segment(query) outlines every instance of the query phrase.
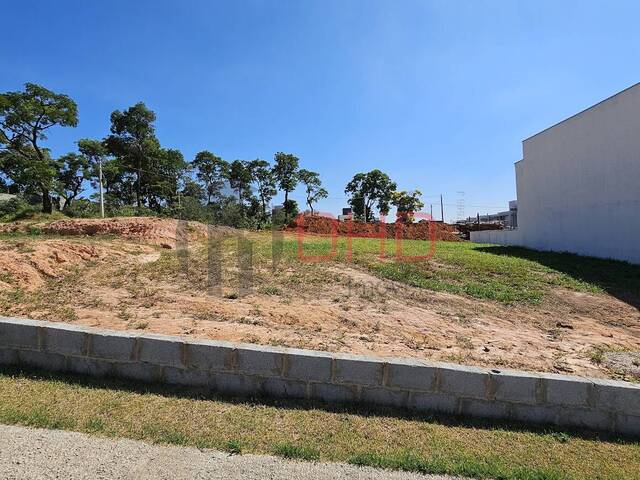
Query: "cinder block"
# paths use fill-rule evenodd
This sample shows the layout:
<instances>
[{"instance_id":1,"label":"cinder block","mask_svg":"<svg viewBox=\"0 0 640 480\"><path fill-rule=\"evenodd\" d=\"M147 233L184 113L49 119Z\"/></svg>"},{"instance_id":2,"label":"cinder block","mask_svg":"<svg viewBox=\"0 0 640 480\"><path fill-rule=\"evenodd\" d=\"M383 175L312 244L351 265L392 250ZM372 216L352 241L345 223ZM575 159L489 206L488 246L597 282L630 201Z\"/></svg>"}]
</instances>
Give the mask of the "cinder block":
<instances>
[{"instance_id":1,"label":"cinder block","mask_svg":"<svg viewBox=\"0 0 640 480\"><path fill-rule=\"evenodd\" d=\"M281 376L283 372L284 359L284 355L282 351L268 348L255 347L249 346L243 346L242 348L238 348L236 352L237 364L237 370L252 375L275 376Z\"/></svg>"},{"instance_id":2,"label":"cinder block","mask_svg":"<svg viewBox=\"0 0 640 480\"><path fill-rule=\"evenodd\" d=\"M538 374L533 373L506 371L500 371L500 374L493 370L490 375L490 380L488 392L489 399L493 399L501 401L524 403L532 405L543 402L542 381L542 376Z\"/></svg>"},{"instance_id":3,"label":"cinder block","mask_svg":"<svg viewBox=\"0 0 640 480\"><path fill-rule=\"evenodd\" d=\"M559 425L581 428L585 428L593 430L604 430L613 431L615 427L615 414L610 412L606 412L596 409L586 408L566 407L562 409L558 419Z\"/></svg>"},{"instance_id":4,"label":"cinder block","mask_svg":"<svg viewBox=\"0 0 640 480\"><path fill-rule=\"evenodd\" d=\"M21 365L26 365L30 367L50 371L66 371L66 357L59 354L45 352L26 350L22 350L18 352L18 360Z\"/></svg>"},{"instance_id":5,"label":"cinder block","mask_svg":"<svg viewBox=\"0 0 640 480\"><path fill-rule=\"evenodd\" d=\"M11 349L0 348L0 365L14 365L18 363L18 357L17 350Z\"/></svg>"},{"instance_id":6,"label":"cinder block","mask_svg":"<svg viewBox=\"0 0 640 480\"><path fill-rule=\"evenodd\" d=\"M573 377L547 374L543 376L543 382L546 393L546 403L550 405L576 406L583 407L589 406L590 391L592 387L591 381L577 377Z\"/></svg>"},{"instance_id":7,"label":"cinder block","mask_svg":"<svg viewBox=\"0 0 640 480\"><path fill-rule=\"evenodd\" d=\"M114 363L112 369L113 375L117 377L147 383L159 383L162 379L162 367L141 362L128 362L124 363Z\"/></svg>"},{"instance_id":8,"label":"cinder block","mask_svg":"<svg viewBox=\"0 0 640 480\"><path fill-rule=\"evenodd\" d=\"M387 363L387 378L386 383L389 387L413 390L430 391L434 391L435 387L437 368L436 366L423 363L418 361L406 360L401 359Z\"/></svg>"},{"instance_id":9,"label":"cinder block","mask_svg":"<svg viewBox=\"0 0 640 480\"><path fill-rule=\"evenodd\" d=\"M67 355L82 356L87 354L87 334L82 331L70 328L64 328L45 327L43 330L44 343L43 348L48 352L57 353Z\"/></svg>"},{"instance_id":10,"label":"cinder block","mask_svg":"<svg viewBox=\"0 0 640 480\"><path fill-rule=\"evenodd\" d=\"M483 399L487 399L487 386L489 378L488 370L475 367L467 366L450 365L450 366L442 366L438 368L439 381L439 392L446 393L470 398Z\"/></svg>"},{"instance_id":11,"label":"cinder block","mask_svg":"<svg viewBox=\"0 0 640 480\"><path fill-rule=\"evenodd\" d=\"M509 405L503 402L472 399L461 399L460 404L460 414L470 417L479 418L502 419L507 419L509 416Z\"/></svg>"},{"instance_id":12,"label":"cinder block","mask_svg":"<svg viewBox=\"0 0 640 480\"><path fill-rule=\"evenodd\" d=\"M597 402L597 408L608 411L612 411L626 415L633 415L640 416L640 385L627 382L608 380L596 379L592 380L596 394Z\"/></svg>"},{"instance_id":13,"label":"cinder block","mask_svg":"<svg viewBox=\"0 0 640 480\"><path fill-rule=\"evenodd\" d=\"M459 400L455 395L436 393L430 393L414 392L410 394L408 404L409 408L426 412L433 412L449 414L458 414Z\"/></svg>"},{"instance_id":14,"label":"cinder block","mask_svg":"<svg viewBox=\"0 0 640 480\"><path fill-rule=\"evenodd\" d=\"M302 381L296 381L288 380L272 377L264 380L262 384L262 393L268 396L282 398L293 398L302 399L306 398L307 387L307 383Z\"/></svg>"},{"instance_id":15,"label":"cinder block","mask_svg":"<svg viewBox=\"0 0 640 480\"><path fill-rule=\"evenodd\" d=\"M363 357L344 355L340 355L335 358L335 376L334 381L338 383L342 383L367 386L375 386L382 385L384 361L374 358L368 359Z\"/></svg>"},{"instance_id":16,"label":"cinder block","mask_svg":"<svg viewBox=\"0 0 640 480\"><path fill-rule=\"evenodd\" d=\"M185 369L170 367L165 367L164 372L163 381L169 384L191 387L211 387L213 382L208 372L206 371L191 369Z\"/></svg>"},{"instance_id":17,"label":"cinder block","mask_svg":"<svg viewBox=\"0 0 640 480\"><path fill-rule=\"evenodd\" d=\"M627 415L617 414L616 419L615 431L620 434L640 439L640 416L631 415Z\"/></svg>"},{"instance_id":18,"label":"cinder block","mask_svg":"<svg viewBox=\"0 0 640 480\"><path fill-rule=\"evenodd\" d=\"M332 373L332 356L321 352L301 351L288 351L285 357L285 377L294 380L326 382L330 382Z\"/></svg>"},{"instance_id":19,"label":"cinder block","mask_svg":"<svg viewBox=\"0 0 640 480\"><path fill-rule=\"evenodd\" d=\"M260 394L262 385L264 378L244 374L240 374L216 372L210 374L212 388L216 391L227 395L254 396Z\"/></svg>"},{"instance_id":20,"label":"cinder block","mask_svg":"<svg viewBox=\"0 0 640 480\"><path fill-rule=\"evenodd\" d=\"M14 347L22 349L30 349L35 350L39 349L38 332L38 326L34 325L19 323L8 320L4 321L0 321L0 347Z\"/></svg>"},{"instance_id":21,"label":"cinder block","mask_svg":"<svg viewBox=\"0 0 640 480\"><path fill-rule=\"evenodd\" d=\"M190 342L185 345L187 350L186 357L187 367L202 370L225 371L233 370L234 366L233 356L235 348L230 346L220 346L203 343L194 342Z\"/></svg>"},{"instance_id":22,"label":"cinder block","mask_svg":"<svg viewBox=\"0 0 640 480\"><path fill-rule=\"evenodd\" d=\"M67 367L68 371L78 374L87 375L94 377L106 377L112 375L112 364L107 361L100 360L84 357L67 357Z\"/></svg>"},{"instance_id":23,"label":"cinder block","mask_svg":"<svg viewBox=\"0 0 640 480\"><path fill-rule=\"evenodd\" d=\"M318 383L312 385L311 394L311 398L325 402L332 403L340 403L358 401L358 392L357 387L351 386L331 384Z\"/></svg>"},{"instance_id":24,"label":"cinder block","mask_svg":"<svg viewBox=\"0 0 640 480\"><path fill-rule=\"evenodd\" d=\"M512 404L510 408L510 418L514 420L527 423L542 424L557 425L559 417L562 407L556 406L533 405L521 404Z\"/></svg>"},{"instance_id":25,"label":"cinder block","mask_svg":"<svg viewBox=\"0 0 640 480\"><path fill-rule=\"evenodd\" d=\"M362 402L392 407L403 408L407 407L409 398L409 392L406 390L397 390L381 387L363 387L361 391L360 398Z\"/></svg>"},{"instance_id":26,"label":"cinder block","mask_svg":"<svg viewBox=\"0 0 640 480\"><path fill-rule=\"evenodd\" d=\"M184 367L183 359L185 352L184 342L177 339L157 338L150 336L139 337L138 343L139 355L138 360L155 365L162 365L176 367Z\"/></svg>"},{"instance_id":27,"label":"cinder block","mask_svg":"<svg viewBox=\"0 0 640 480\"><path fill-rule=\"evenodd\" d=\"M99 358L116 361L123 362L129 361L134 359L134 349L137 337L123 332L101 332L90 334L89 345L89 356Z\"/></svg>"}]
</instances>

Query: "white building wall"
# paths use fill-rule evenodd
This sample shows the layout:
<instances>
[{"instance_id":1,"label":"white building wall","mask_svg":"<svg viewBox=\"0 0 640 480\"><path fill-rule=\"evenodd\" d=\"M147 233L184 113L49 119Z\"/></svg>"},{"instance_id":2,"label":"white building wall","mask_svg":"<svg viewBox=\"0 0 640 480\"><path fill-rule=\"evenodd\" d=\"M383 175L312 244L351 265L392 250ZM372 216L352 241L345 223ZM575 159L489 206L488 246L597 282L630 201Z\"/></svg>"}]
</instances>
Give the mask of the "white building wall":
<instances>
[{"instance_id":1,"label":"white building wall","mask_svg":"<svg viewBox=\"0 0 640 480\"><path fill-rule=\"evenodd\" d=\"M579 114L524 141L523 146L524 159L516 164L518 207L518 231L492 236L493 243L516 244L540 250L566 251L586 255L624 260L640 264L640 83ZM490 235L485 232L473 232L485 235L472 235L472 241L488 242Z\"/></svg>"}]
</instances>

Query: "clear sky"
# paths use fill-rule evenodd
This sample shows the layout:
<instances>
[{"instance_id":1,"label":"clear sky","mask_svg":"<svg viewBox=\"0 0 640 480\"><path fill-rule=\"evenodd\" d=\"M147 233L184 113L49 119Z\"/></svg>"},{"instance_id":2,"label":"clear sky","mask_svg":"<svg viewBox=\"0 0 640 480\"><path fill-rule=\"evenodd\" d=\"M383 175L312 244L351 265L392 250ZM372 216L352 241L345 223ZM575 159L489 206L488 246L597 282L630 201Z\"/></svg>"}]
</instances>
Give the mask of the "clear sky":
<instances>
[{"instance_id":1,"label":"clear sky","mask_svg":"<svg viewBox=\"0 0 640 480\"><path fill-rule=\"evenodd\" d=\"M320 204L320 210L336 213L344 203L344 186L354 173L379 168L388 173L402 189L422 189L427 207L444 193L446 220L455 220L463 191L466 215L504 210L515 194L514 162L521 158L521 140L635 83L640 81L640 1L453 1L372 0L170 1L4 1L0 5L3 39L0 51L0 91L20 89L25 82L35 82L74 98L79 106L79 127L51 131L49 144L55 155L74 150L77 138L106 136L111 112L142 100L157 113L157 134L164 147L179 148L190 161L198 150L208 149L228 160L262 158L271 160L277 150L299 155L302 166L319 172L331 197Z\"/></svg>"}]
</instances>

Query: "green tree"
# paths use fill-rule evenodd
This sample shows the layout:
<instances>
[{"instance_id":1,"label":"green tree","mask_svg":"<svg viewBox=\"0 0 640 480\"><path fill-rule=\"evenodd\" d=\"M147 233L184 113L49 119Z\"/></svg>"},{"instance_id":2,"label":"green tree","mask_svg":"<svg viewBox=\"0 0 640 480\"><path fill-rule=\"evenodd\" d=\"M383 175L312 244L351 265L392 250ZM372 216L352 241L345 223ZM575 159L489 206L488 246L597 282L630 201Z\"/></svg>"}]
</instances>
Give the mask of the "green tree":
<instances>
[{"instance_id":1,"label":"green tree","mask_svg":"<svg viewBox=\"0 0 640 480\"><path fill-rule=\"evenodd\" d=\"M106 144L110 153L118 159L121 167L126 171L134 173L136 207L141 208L144 203L144 191L148 180L147 176L150 169L153 157L159 153L160 146L155 134L154 123L156 119L155 113L146 107L142 101L122 112L116 109L111 115L111 134L106 139Z\"/></svg>"},{"instance_id":2,"label":"green tree","mask_svg":"<svg viewBox=\"0 0 640 480\"><path fill-rule=\"evenodd\" d=\"M393 192L391 196L391 204L396 207L398 214L398 220L405 223L412 223L414 219L414 214L419 211L424 207L424 203L420 199L422 193L417 189L412 192L400 191Z\"/></svg>"},{"instance_id":3,"label":"green tree","mask_svg":"<svg viewBox=\"0 0 640 480\"><path fill-rule=\"evenodd\" d=\"M251 161L249 165L255 181L257 185L256 194L257 192L261 207L261 221L266 221L267 217L267 205L276 194L277 193L276 182L273 172L268 162L264 160L258 159Z\"/></svg>"},{"instance_id":4,"label":"green tree","mask_svg":"<svg viewBox=\"0 0 640 480\"><path fill-rule=\"evenodd\" d=\"M279 187L285 194L283 205L285 213L285 223L295 214L292 208L293 203L289 203L288 194L295 189L298 183L299 158L293 155L281 152L275 153L275 165L273 169L273 173Z\"/></svg>"},{"instance_id":5,"label":"green tree","mask_svg":"<svg viewBox=\"0 0 640 480\"><path fill-rule=\"evenodd\" d=\"M253 179L253 175L249 163L241 160L234 160L230 165L227 174L227 178L232 189L236 191L238 203L244 211L244 202L250 198L251 194L250 190Z\"/></svg>"},{"instance_id":6,"label":"green tree","mask_svg":"<svg viewBox=\"0 0 640 480\"><path fill-rule=\"evenodd\" d=\"M206 203L211 204L214 198L219 198L221 190L224 186L229 166L228 162L210 152L205 150L197 153L195 158L191 164L196 171L196 177L203 186L206 197Z\"/></svg>"},{"instance_id":7,"label":"green tree","mask_svg":"<svg viewBox=\"0 0 640 480\"><path fill-rule=\"evenodd\" d=\"M49 129L55 126L78 126L77 104L66 95L55 93L41 86L31 83L26 83L24 91L0 93L0 169L12 181L27 189L37 190L42 199L42 212L51 214L53 205L51 193L55 186L58 165L50 156L49 150L43 147L41 143L46 140Z\"/></svg>"},{"instance_id":8,"label":"green tree","mask_svg":"<svg viewBox=\"0 0 640 480\"><path fill-rule=\"evenodd\" d=\"M143 191L145 198L147 199L148 207L160 214L163 208L169 206L178 200L178 193L181 189L185 180L185 173L187 165L181 152L175 149L168 149L158 148L149 160L149 171L145 173L146 179Z\"/></svg>"},{"instance_id":9,"label":"green tree","mask_svg":"<svg viewBox=\"0 0 640 480\"><path fill-rule=\"evenodd\" d=\"M83 183L90 178L90 166L88 158L81 154L72 153L68 153L57 160L59 171L57 179L57 189L58 193L63 200L60 203L62 212L66 212L72 206L72 202L82 190Z\"/></svg>"},{"instance_id":10,"label":"green tree","mask_svg":"<svg viewBox=\"0 0 640 480\"><path fill-rule=\"evenodd\" d=\"M327 190L322 187L320 178L318 173L304 169L299 170L299 178L301 183L305 186L306 202L310 209L312 216L314 213L313 204L318 202L321 198L327 198L328 194Z\"/></svg>"},{"instance_id":11,"label":"green tree","mask_svg":"<svg viewBox=\"0 0 640 480\"><path fill-rule=\"evenodd\" d=\"M397 188L396 183L392 181L388 175L377 169L365 173L359 173L355 175L345 188L345 193L350 196L349 202L356 218L363 219L367 221L373 220L373 214L372 210L374 205L382 215L388 215L392 194Z\"/></svg>"}]
</instances>

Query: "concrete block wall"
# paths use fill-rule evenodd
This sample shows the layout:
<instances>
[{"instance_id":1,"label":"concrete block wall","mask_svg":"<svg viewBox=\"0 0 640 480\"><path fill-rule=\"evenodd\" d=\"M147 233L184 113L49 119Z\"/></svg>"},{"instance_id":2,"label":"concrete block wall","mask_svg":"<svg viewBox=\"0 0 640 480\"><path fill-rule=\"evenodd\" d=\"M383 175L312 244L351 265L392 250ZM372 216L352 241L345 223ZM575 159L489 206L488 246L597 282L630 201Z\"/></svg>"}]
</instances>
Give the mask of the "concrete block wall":
<instances>
[{"instance_id":1,"label":"concrete block wall","mask_svg":"<svg viewBox=\"0 0 640 480\"><path fill-rule=\"evenodd\" d=\"M640 435L640 385L624 382L474 367L409 359L378 358L184 338L159 335L109 331L57 323L0 317L0 364L29 366L49 370L70 372L96 376L112 376L143 382L159 382L177 385L200 387L231 395L264 395L274 397L318 400L328 402L358 402L457 415L594 429L635 436Z\"/></svg>"}]
</instances>

